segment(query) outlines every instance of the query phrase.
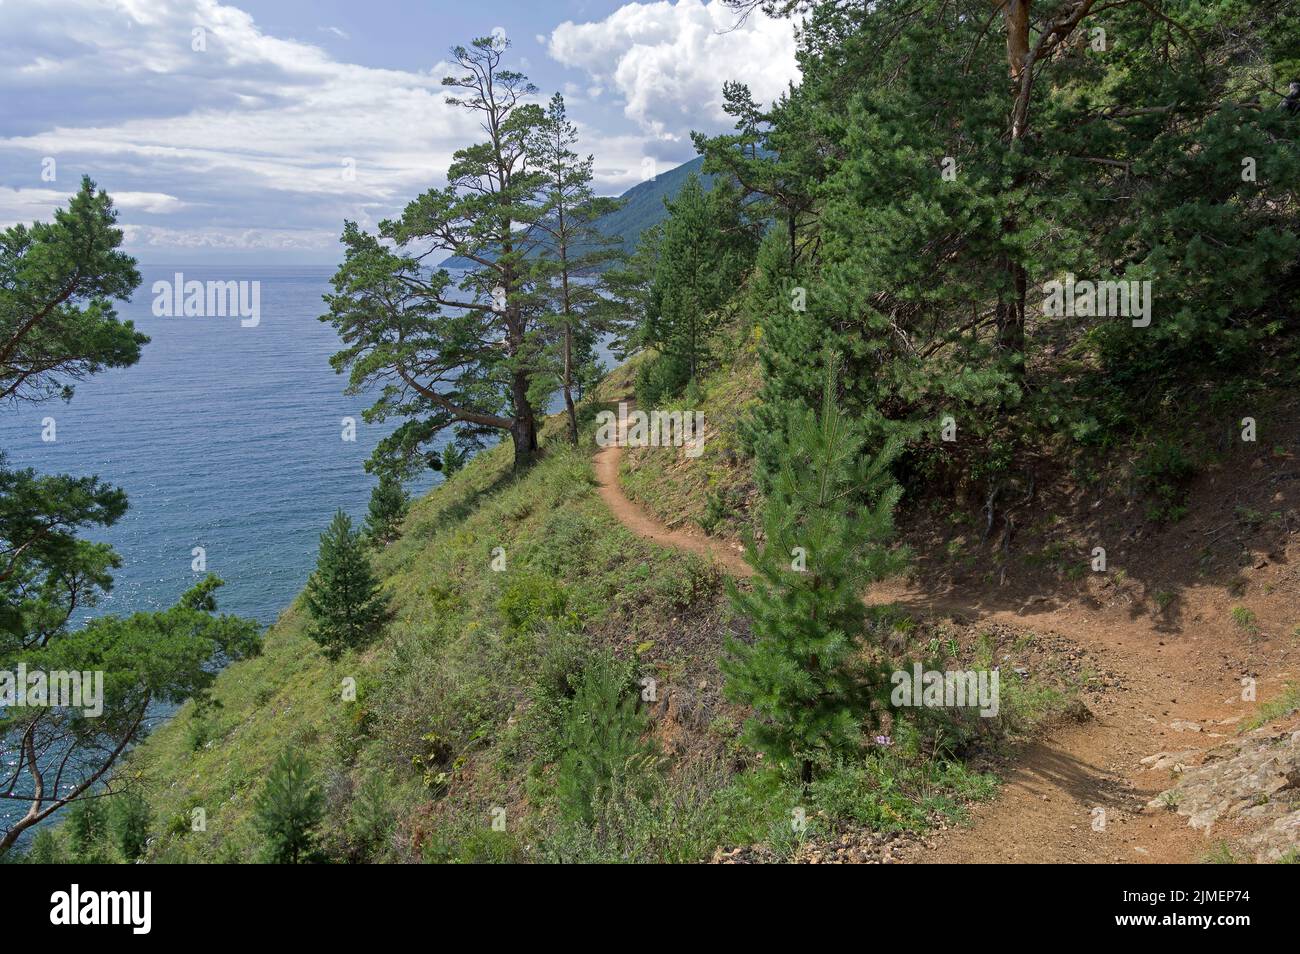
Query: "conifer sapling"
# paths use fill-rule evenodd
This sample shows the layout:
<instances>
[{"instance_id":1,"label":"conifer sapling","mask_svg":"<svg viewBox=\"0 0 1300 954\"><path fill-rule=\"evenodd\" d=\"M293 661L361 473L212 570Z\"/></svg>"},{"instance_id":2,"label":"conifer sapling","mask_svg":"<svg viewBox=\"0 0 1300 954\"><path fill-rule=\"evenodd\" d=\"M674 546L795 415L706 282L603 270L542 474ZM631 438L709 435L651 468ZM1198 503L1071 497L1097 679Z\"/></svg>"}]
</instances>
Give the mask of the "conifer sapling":
<instances>
[{"instance_id":1,"label":"conifer sapling","mask_svg":"<svg viewBox=\"0 0 1300 954\"><path fill-rule=\"evenodd\" d=\"M367 535L371 541L379 545L390 543L400 535L401 525L409 507L409 498L399 479L389 473L385 473L371 492L365 526Z\"/></svg>"},{"instance_id":2,"label":"conifer sapling","mask_svg":"<svg viewBox=\"0 0 1300 954\"><path fill-rule=\"evenodd\" d=\"M820 415L799 404L787 412L779 467L765 475L770 488L762 516L765 544L761 550L750 540L745 557L756 572L749 592L730 586L733 605L752 622L753 643L731 640L722 662L728 699L753 706L754 714L746 725L746 740L778 765L797 764L804 785L811 781L815 765L837 754L849 754L860 745L864 729L874 723L873 701L885 686L884 672L867 657L867 611L862 599L866 585L891 573L903 559L886 547L893 530L893 512L901 492L889 473L900 444L891 441L873 455L863 454L863 431L836 404L834 361L828 360Z\"/></svg>"},{"instance_id":3,"label":"conifer sapling","mask_svg":"<svg viewBox=\"0 0 1300 954\"><path fill-rule=\"evenodd\" d=\"M349 517L341 509L335 515L328 529L321 536L317 568L309 580L304 599L314 622L309 635L324 648L327 658L336 659L347 649L363 647L380 631L388 615L386 602L368 559L361 534L355 530Z\"/></svg>"}]
</instances>

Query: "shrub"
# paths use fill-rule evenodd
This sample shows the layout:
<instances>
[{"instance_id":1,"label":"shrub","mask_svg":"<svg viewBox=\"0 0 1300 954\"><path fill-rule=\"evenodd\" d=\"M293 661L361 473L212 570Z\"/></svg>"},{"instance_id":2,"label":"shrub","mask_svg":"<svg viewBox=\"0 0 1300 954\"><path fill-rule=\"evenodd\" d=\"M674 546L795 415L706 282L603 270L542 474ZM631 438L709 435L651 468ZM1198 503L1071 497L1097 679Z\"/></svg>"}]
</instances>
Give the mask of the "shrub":
<instances>
[{"instance_id":1,"label":"shrub","mask_svg":"<svg viewBox=\"0 0 1300 954\"><path fill-rule=\"evenodd\" d=\"M382 545L392 542L399 536L402 522L409 508L409 498L400 481L390 474L384 474L371 492L365 524L366 534L372 542Z\"/></svg>"},{"instance_id":2,"label":"shrub","mask_svg":"<svg viewBox=\"0 0 1300 954\"><path fill-rule=\"evenodd\" d=\"M565 621L568 607L568 596L563 582L540 574L524 571L511 575L498 601L498 610L506 623L510 628L519 632L529 632L539 629L545 622Z\"/></svg>"},{"instance_id":3,"label":"shrub","mask_svg":"<svg viewBox=\"0 0 1300 954\"><path fill-rule=\"evenodd\" d=\"M690 365L679 357L664 355L657 355L643 362L638 369L635 387L638 406L642 409L648 411L662 406L664 401L680 394L690 378Z\"/></svg>"},{"instance_id":4,"label":"shrub","mask_svg":"<svg viewBox=\"0 0 1300 954\"><path fill-rule=\"evenodd\" d=\"M1196 467L1178 444L1168 441L1162 441L1153 447L1138 463L1136 472L1146 491L1156 499L1148 511L1148 518L1161 523L1174 523L1186 514L1186 499L1190 484L1196 474Z\"/></svg>"},{"instance_id":5,"label":"shrub","mask_svg":"<svg viewBox=\"0 0 1300 954\"><path fill-rule=\"evenodd\" d=\"M30 864L67 864L70 860L62 840L48 827L42 827L36 833L32 840L30 849L25 857L25 861Z\"/></svg>"},{"instance_id":6,"label":"shrub","mask_svg":"<svg viewBox=\"0 0 1300 954\"><path fill-rule=\"evenodd\" d=\"M264 839L261 855L262 862L276 864L300 864L319 860L316 830L322 818L324 801L323 793L311 776L310 766L305 756L294 750L286 750L277 760L254 803L254 826Z\"/></svg>"},{"instance_id":7,"label":"shrub","mask_svg":"<svg viewBox=\"0 0 1300 954\"><path fill-rule=\"evenodd\" d=\"M615 792L639 794L655 763L654 747L641 739L647 727L639 707L640 691L633 681L631 665L607 652L594 655L585 668L576 693L568 708L562 728L563 751L557 772L556 789L563 818L590 824Z\"/></svg>"},{"instance_id":8,"label":"shrub","mask_svg":"<svg viewBox=\"0 0 1300 954\"><path fill-rule=\"evenodd\" d=\"M112 799L109 821L113 840L124 859L129 862L133 862L142 857L146 849L149 833L151 811L148 801L138 792L129 792Z\"/></svg>"},{"instance_id":9,"label":"shrub","mask_svg":"<svg viewBox=\"0 0 1300 954\"><path fill-rule=\"evenodd\" d=\"M394 825L395 817L390 803L391 788L386 776L377 772L370 772L358 787L350 805L346 826L346 834L351 845L362 858L373 859L381 850Z\"/></svg>"},{"instance_id":10,"label":"shrub","mask_svg":"<svg viewBox=\"0 0 1300 954\"><path fill-rule=\"evenodd\" d=\"M102 845L108 833L108 815L106 806L101 798L87 797L75 802L68 812L67 827L71 847L80 860L91 862L101 860L97 857L102 851Z\"/></svg>"}]
</instances>

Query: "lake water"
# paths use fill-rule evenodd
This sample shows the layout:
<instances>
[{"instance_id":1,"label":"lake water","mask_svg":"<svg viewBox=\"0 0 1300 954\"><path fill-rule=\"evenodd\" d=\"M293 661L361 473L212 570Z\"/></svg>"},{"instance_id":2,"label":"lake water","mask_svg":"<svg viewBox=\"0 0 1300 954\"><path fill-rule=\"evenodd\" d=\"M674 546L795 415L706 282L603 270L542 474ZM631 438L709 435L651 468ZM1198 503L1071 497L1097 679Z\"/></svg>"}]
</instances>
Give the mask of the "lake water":
<instances>
[{"instance_id":1,"label":"lake water","mask_svg":"<svg viewBox=\"0 0 1300 954\"><path fill-rule=\"evenodd\" d=\"M338 507L360 521L375 481L362 467L378 440L396 425L366 425L361 418L366 396L344 397L345 378L334 373L327 360L340 347L333 327L318 321L332 267L261 268L252 272L184 266L140 268L143 281L131 301L117 310L151 338L136 366L108 371L78 384L73 399L0 410L0 445L12 467L33 467L41 473L95 474L127 491L131 508L116 525L84 534L113 545L123 561L111 591L96 608L81 610L79 617L167 608L202 576L192 569L194 547L205 547L207 567L227 582L217 594L219 609L271 624L302 588L315 565L319 536ZM256 327L242 327L239 318L154 317L152 284L157 280L172 281L179 270L187 281L259 280L261 318ZM0 820L24 813L26 802L0 803ZM438 477L432 472L408 488L415 494L426 491ZM342 439L344 417L356 419L356 441ZM54 418L54 442L42 440L46 418ZM160 706L151 711L150 723L168 717L171 708Z\"/></svg>"},{"instance_id":2,"label":"lake water","mask_svg":"<svg viewBox=\"0 0 1300 954\"><path fill-rule=\"evenodd\" d=\"M0 444L14 467L33 467L44 473L96 474L127 491L131 509L116 526L86 535L112 544L124 561L110 594L91 613L123 613L167 607L202 575L191 570L193 548L205 547L208 569L227 581L218 595L219 608L270 624L301 589L314 565L319 535L338 507L360 520L375 480L362 467L378 440L395 425L365 425L360 412L372 401L342 394L346 379L329 368L328 357L340 348L333 327L319 321L332 267L261 268L242 274L232 268L140 267L143 281L130 303L118 305L118 312L151 338L136 366L103 373L78 384L73 400L0 410ZM243 327L237 317L154 317L152 282L171 281L179 270L187 280L259 280L261 317L256 327ZM343 441L341 420L356 419L356 441ZM56 441L42 441L43 418L54 418ZM411 491L427 490L437 475L431 474Z\"/></svg>"}]
</instances>

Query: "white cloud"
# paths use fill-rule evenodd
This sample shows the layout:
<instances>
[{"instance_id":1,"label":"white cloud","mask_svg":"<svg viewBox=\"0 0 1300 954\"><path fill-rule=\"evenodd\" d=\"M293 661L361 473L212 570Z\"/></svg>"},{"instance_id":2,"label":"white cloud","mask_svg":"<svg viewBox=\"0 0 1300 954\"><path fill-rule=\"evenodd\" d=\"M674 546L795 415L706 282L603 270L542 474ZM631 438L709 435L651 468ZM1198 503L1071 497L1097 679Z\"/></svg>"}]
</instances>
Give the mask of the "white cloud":
<instances>
[{"instance_id":1,"label":"white cloud","mask_svg":"<svg viewBox=\"0 0 1300 954\"><path fill-rule=\"evenodd\" d=\"M627 4L600 21L579 24L565 22L552 31L547 52L560 63L587 71L594 85L615 89L625 102L624 113L653 136L677 142L692 130L710 122L716 128L730 124L722 108L722 82L729 79L746 82L759 102L770 103L798 78L792 22L769 18L756 11L737 26L737 14L718 0L680 0L676 3L661 2Z\"/></svg>"},{"instance_id":2,"label":"white cloud","mask_svg":"<svg viewBox=\"0 0 1300 954\"><path fill-rule=\"evenodd\" d=\"M0 98L6 102L5 132L0 135L0 170L11 183L38 174L40 157L58 158L59 186L87 171L114 195L127 225L133 213L171 214L202 207L194 218L196 242L236 226L239 215L250 226L287 221L275 215L307 215L306 227L328 223L336 239L345 213L368 220L397 212L407 199L442 181L454 150L482 135L470 115L446 104L440 81L447 64L436 64L427 72L378 69L336 61L317 45L265 35L246 12L211 0L65 0L53 4L22 0L0 5ZM0 193L1 217L14 222L46 216L67 194L28 188ZM183 223L165 233L136 230L132 235L175 238L180 244ZM193 28L202 26L205 50L192 49ZM356 175L344 173L347 159Z\"/></svg>"},{"instance_id":3,"label":"white cloud","mask_svg":"<svg viewBox=\"0 0 1300 954\"><path fill-rule=\"evenodd\" d=\"M128 225L123 228L127 242L137 247L231 251L320 251L332 249L338 240L336 231L320 229L224 228L207 228L199 230L179 230L150 226Z\"/></svg>"},{"instance_id":4,"label":"white cloud","mask_svg":"<svg viewBox=\"0 0 1300 954\"><path fill-rule=\"evenodd\" d=\"M343 62L317 44L267 35L247 12L217 0L0 0L0 103L0 183L0 224L49 218L86 172L115 197L130 242L136 248L319 249L331 256L345 216L371 229L423 190L442 184L454 150L483 138L472 115L445 104L441 78L456 69L444 61L424 70L382 69ZM689 128L724 123L719 89L724 78L745 79L761 98L776 95L794 73L791 25L753 16L733 34L734 17L719 1L630 4L598 23L564 25L538 39L558 61L583 68L567 85L584 152L595 153L598 190L616 193L640 181L647 155L664 164L690 157L681 139ZM635 120L614 119L614 129L593 127L588 110L609 119L596 97ZM41 179L43 157L57 158L58 181ZM319 26L322 42L346 33L337 27ZM204 50L194 50L194 30L201 26Z\"/></svg>"},{"instance_id":5,"label":"white cloud","mask_svg":"<svg viewBox=\"0 0 1300 954\"><path fill-rule=\"evenodd\" d=\"M66 203L69 197L68 193L47 189L17 189L0 186L0 228L6 228L17 223L28 224L34 221L50 219L55 208Z\"/></svg>"},{"instance_id":6,"label":"white cloud","mask_svg":"<svg viewBox=\"0 0 1300 954\"><path fill-rule=\"evenodd\" d=\"M112 194L114 205L124 211L139 211L151 214L172 214L190 206L175 196L164 193L119 191Z\"/></svg>"},{"instance_id":7,"label":"white cloud","mask_svg":"<svg viewBox=\"0 0 1300 954\"><path fill-rule=\"evenodd\" d=\"M0 227L7 227L14 224L51 219L56 208L67 206L72 193L49 189L19 189L0 187ZM154 192L114 191L111 196L115 207L122 212L140 212L163 215L176 213L191 205L171 194Z\"/></svg>"}]
</instances>

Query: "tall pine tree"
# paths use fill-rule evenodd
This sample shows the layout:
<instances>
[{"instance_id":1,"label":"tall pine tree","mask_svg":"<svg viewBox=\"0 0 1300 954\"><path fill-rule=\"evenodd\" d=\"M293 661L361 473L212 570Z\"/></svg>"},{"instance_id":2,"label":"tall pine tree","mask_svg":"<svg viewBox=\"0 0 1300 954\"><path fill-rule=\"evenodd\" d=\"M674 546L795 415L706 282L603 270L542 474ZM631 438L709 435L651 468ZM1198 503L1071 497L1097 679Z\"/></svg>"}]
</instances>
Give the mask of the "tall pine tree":
<instances>
[{"instance_id":1,"label":"tall pine tree","mask_svg":"<svg viewBox=\"0 0 1300 954\"><path fill-rule=\"evenodd\" d=\"M574 394L581 382L596 377L594 346L600 332L606 330L600 318L607 315L609 299L602 268L619 256L618 240L604 236L593 223L619 206L618 200L595 196L592 186L594 156L581 157L572 149L577 143L577 129L567 116L563 97L555 93L532 142L533 160L544 178L540 192L540 213L536 221L542 265L541 281L558 338L560 387L565 403L570 442L577 444L578 430Z\"/></svg>"},{"instance_id":2,"label":"tall pine tree","mask_svg":"<svg viewBox=\"0 0 1300 954\"><path fill-rule=\"evenodd\" d=\"M337 372L349 372L348 394L380 388L378 401L366 412L367 420L403 419L403 423L377 446L370 468L404 474L427 462L441 467L438 452L421 450L450 426L462 447L478 447L486 435L511 434L516 469L527 466L538 449L536 414L548 395L535 381L544 363L545 336L537 321L536 262L539 173L531 164L529 144L543 119L543 109L529 100L537 90L524 76L501 63L509 42L486 36L452 51L458 73L442 81L454 93L446 102L469 111L488 139L455 151L444 188L429 190L409 203L399 219L381 221L377 237L346 221L342 238L346 257L332 281L334 293L325 297L330 311L320 319L334 324L345 347L330 359ZM456 278L438 262L455 255L472 265Z\"/></svg>"}]
</instances>

